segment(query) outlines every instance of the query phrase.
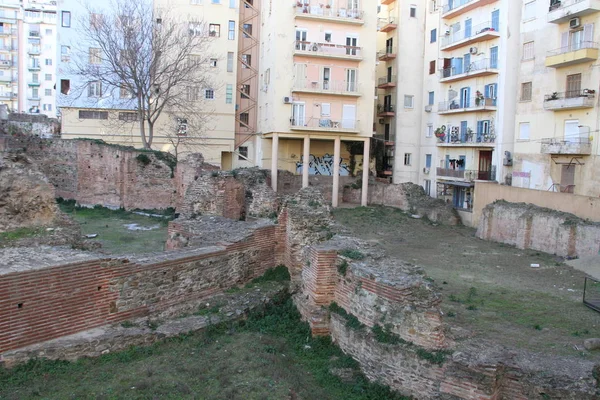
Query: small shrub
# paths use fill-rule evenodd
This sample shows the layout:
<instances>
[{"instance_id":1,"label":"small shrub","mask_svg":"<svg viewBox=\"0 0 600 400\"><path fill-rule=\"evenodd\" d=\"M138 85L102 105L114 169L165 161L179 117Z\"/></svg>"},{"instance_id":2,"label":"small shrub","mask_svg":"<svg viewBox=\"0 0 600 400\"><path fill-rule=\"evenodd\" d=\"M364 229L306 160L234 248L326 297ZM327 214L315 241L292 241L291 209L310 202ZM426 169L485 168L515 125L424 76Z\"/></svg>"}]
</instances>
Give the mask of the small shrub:
<instances>
[{"instance_id":1,"label":"small shrub","mask_svg":"<svg viewBox=\"0 0 600 400\"><path fill-rule=\"evenodd\" d=\"M251 281L252 284L256 284L266 282L281 282L290 281L290 275L288 270L285 265L280 265L276 267L269 269L261 276Z\"/></svg>"},{"instance_id":2,"label":"small shrub","mask_svg":"<svg viewBox=\"0 0 600 400\"><path fill-rule=\"evenodd\" d=\"M340 250L339 254L345 257L347 257L354 260L361 260L365 258L364 254L357 250L350 249L346 249L341 251Z\"/></svg>"},{"instance_id":3,"label":"small shrub","mask_svg":"<svg viewBox=\"0 0 600 400\"><path fill-rule=\"evenodd\" d=\"M468 310L474 311L478 309L475 305L470 305L467 307L467 311Z\"/></svg>"},{"instance_id":4,"label":"small shrub","mask_svg":"<svg viewBox=\"0 0 600 400\"><path fill-rule=\"evenodd\" d=\"M144 166L147 166L149 163L150 165L151 160L146 154L141 153L136 156L136 160Z\"/></svg>"},{"instance_id":5,"label":"small shrub","mask_svg":"<svg viewBox=\"0 0 600 400\"><path fill-rule=\"evenodd\" d=\"M392 333L389 325L384 328L376 323L371 329L373 333L376 340L381 343L392 344L392 345L397 344L410 344L398 336Z\"/></svg>"},{"instance_id":6,"label":"small shrub","mask_svg":"<svg viewBox=\"0 0 600 400\"><path fill-rule=\"evenodd\" d=\"M122 322L121 325L124 328L128 328L137 327L138 325L128 320Z\"/></svg>"},{"instance_id":7,"label":"small shrub","mask_svg":"<svg viewBox=\"0 0 600 400\"><path fill-rule=\"evenodd\" d=\"M310 207L315 208L321 207L321 203L317 201L313 200L310 200L308 204Z\"/></svg>"},{"instance_id":8,"label":"small shrub","mask_svg":"<svg viewBox=\"0 0 600 400\"><path fill-rule=\"evenodd\" d=\"M456 316L455 312L451 311L448 311L447 314L448 317L454 317Z\"/></svg>"},{"instance_id":9,"label":"small shrub","mask_svg":"<svg viewBox=\"0 0 600 400\"><path fill-rule=\"evenodd\" d=\"M337 267L337 272L343 276L345 276L346 275L348 264L344 259Z\"/></svg>"},{"instance_id":10,"label":"small shrub","mask_svg":"<svg viewBox=\"0 0 600 400\"><path fill-rule=\"evenodd\" d=\"M359 321L357 317L353 315L348 313L345 309L339 306L336 302L332 302L329 307L329 311L337 314L346 320L346 327L357 330L364 328L364 325Z\"/></svg>"},{"instance_id":11,"label":"small shrub","mask_svg":"<svg viewBox=\"0 0 600 400\"><path fill-rule=\"evenodd\" d=\"M541 331L542 329L541 325L537 324L536 324L533 326L535 330L537 330Z\"/></svg>"},{"instance_id":12,"label":"small shrub","mask_svg":"<svg viewBox=\"0 0 600 400\"><path fill-rule=\"evenodd\" d=\"M430 362L434 364L441 365L445 362L446 355L450 353L443 351L431 352L426 350L422 348L417 348L416 351L417 356L422 359Z\"/></svg>"},{"instance_id":13,"label":"small shrub","mask_svg":"<svg viewBox=\"0 0 600 400\"><path fill-rule=\"evenodd\" d=\"M216 171L212 171L211 174L212 177L217 177L219 176L219 172L215 170Z\"/></svg>"}]
</instances>

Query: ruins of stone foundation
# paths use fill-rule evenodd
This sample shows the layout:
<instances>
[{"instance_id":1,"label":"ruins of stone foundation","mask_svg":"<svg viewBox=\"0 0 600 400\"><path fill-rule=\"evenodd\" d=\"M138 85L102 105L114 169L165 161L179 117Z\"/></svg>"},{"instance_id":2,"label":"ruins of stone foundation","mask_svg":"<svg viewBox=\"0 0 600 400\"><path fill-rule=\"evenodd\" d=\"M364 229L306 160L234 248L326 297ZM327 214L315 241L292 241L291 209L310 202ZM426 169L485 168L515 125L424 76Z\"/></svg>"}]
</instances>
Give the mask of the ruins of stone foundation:
<instances>
[{"instance_id":1,"label":"ruins of stone foundation","mask_svg":"<svg viewBox=\"0 0 600 400\"><path fill-rule=\"evenodd\" d=\"M165 251L144 255L109 256L92 251L73 249L70 242L24 243L0 249L0 327L0 361L7 367L35 358L72 360L117 351L131 345L143 345L168 337L205 328L209 323L223 322L184 314L233 287L240 287L277 265L286 265L292 278L290 288L295 304L315 335L329 335L342 350L357 360L367 377L418 399L597 399L599 395L598 367L588 360L561 359L559 369L541 355L524 355L491 343L456 341L440 309L441 294L422 269L404 261L391 258L376 246L338 232L324 193L332 193L317 186L301 189L296 177L282 173L278 181L283 190L276 194L270 187L269 174L262 170L218 171L197 155L173 165L153 153L141 162L138 151L89 141L41 140L29 137L2 137L0 147L6 157L0 166L0 182L6 182L0 194L0 232L19 226L54 228L63 219L52 200L57 196L76 200L79 204L142 209L176 207L179 217L169 223ZM457 213L442 202L424 201L424 193L412 184L373 188L378 195L371 200L423 215L435 223L457 224ZM280 284L261 294L249 294L241 301L230 298L224 319L237 319L284 289ZM156 331L138 327L124 328L117 323L137 319L165 320ZM378 324L399 340L394 345L375 340L371 328ZM355 316L363 328L353 329L346 324L345 315ZM350 185L342 193L347 201L361 197ZM343 255L351 249L362 253L360 260ZM421 356L425 354L444 356L436 360Z\"/></svg>"}]
</instances>

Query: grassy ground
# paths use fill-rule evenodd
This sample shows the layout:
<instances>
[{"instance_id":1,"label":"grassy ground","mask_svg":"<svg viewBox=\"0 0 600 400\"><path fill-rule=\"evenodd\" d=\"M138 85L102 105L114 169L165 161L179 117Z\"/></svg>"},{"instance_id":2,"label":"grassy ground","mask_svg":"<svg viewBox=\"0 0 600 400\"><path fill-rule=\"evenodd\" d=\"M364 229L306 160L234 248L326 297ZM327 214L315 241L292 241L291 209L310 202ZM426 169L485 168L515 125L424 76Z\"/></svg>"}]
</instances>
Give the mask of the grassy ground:
<instances>
[{"instance_id":1,"label":"grassy ground","mask_svg":"<svg viewBox=\"0 0 600 400\"><path fill-rule=\"evenodd\" d=\"M164 250L164 246L167 238L167 225L169 218L150 217L121 210L111 210L103 207L87 208L76 207L71 203L60 202L61 210L68 214L81 225L82 235L93 234L99 234L96 240L102 244L102 251L111 254L120 254L124 253L137 254L160 251ZM132 230L126 227L131 224L135 224L139 227L147 229Z\"/></svg>"},{"instance_id":2,"label":"grassy ground","mask_svg":"<svg viewBox=\"0 0 600 400\"><path fill-rule=\"evenodd\" d=\"M450 324L467 328L477 336L485 337L502 344L557 354L600 359L600 354L579 351L574 346L582 347L582 340L589 337L596 337L600 331L600 314L582 305L583 281L584 274L564 264L554 256L534 251L516 249L511 246L476 239L473 229L462 227L435 226L427 221L419 219L413 219L399 210L385 207L335 209L334 213L336 221L356 236L380 244L388 254L423 267L427 273L435 282L444 296L442 307ZM531 263L540 264L540 268L530 268Z\"/></svg>"},{"instance_id":3,"label":"grassy ground","mask_svg":"<svg viewBox=\"0 0 600 400\"><path fill-rule=\"evenodd\" d=\"M311 338L308 325L302 322L289 296L285 296L276 305L251 315L247 321L215 327L206 332L184 336L148 347L139 347L93 359L83 359L73 363L38 361L7 371L0 370L0 398L9 400L42 398L49 399L238 399L370 400L406 399L381 386L369 383L360 373L356 362L346 356L326 338Z\"/></svg>"}]
</instances>

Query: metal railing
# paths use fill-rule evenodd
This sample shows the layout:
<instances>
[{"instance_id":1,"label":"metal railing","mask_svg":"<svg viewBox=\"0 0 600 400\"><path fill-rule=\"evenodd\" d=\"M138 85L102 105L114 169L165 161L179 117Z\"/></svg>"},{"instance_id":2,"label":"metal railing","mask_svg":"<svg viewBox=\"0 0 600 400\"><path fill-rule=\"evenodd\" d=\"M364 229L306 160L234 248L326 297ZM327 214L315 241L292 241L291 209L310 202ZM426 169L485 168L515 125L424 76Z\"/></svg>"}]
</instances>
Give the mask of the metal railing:
<instances>
[{"instance_id":1,"label":"metal railing","mask_svg":"<svg viewBox=\"0 0 600 400\"><path fill-rule=\"evenodd\" d=\"M584 0L561 0L555 1L557 0L551 0L550 3L549 10L550 12L559 9L564 9L574 5L582 2Z\"/></svg>"},{"instance_id":2,"label":"metal railing","mask_svg":"<svg viewBox=\"0 0 600 400\"><path fill-rule=\"evenodd\" d=\"M554 56L583 49L598 49L599 46L597 42L587 41L583 41L579 42L571 43L569 45L553 50L547 52L547 56Z\"/></svg>"},{"instance_id":3,"label":"metal railing","mask_svg":"<svg viewBox=\"0 0 600 400\"><path fill-rule=\"evenodd\" d=\"M581 90L573 90L565 92L555 92L551 94L544 96L544 102L563 99L568 98L584 97L589 98L595 98L595 90L585 89Z\"/></svg>"},{"instance_id":4,"label":"metal railing","mask_svg":"<svg viewBox=\"0 0 600 400\"><path fill-rule=\"evenodd\" d=\"M584 285L583 298L583 303L588 307L596 311L600 312L600 281L589 277L585 277Z\"/></svg>"},{"instance_id":5,"label":"metal railing","mask_svg":"<svg viewBox=\"0 0 600 400\"><path fill-rule=\"evenodd\" d=\"M441 77L442 79L464 74L466 75L477 72L485 71L491 69L498 69L498 60L484 59L480 60L474 61L467 65L463 65L462 68L453 67L443 68L441 71Z\"/></svg>"},{"instance_id":6,"label":"metal railing","mask_svg":"<svg viewBox=\"0 0 600 400\"><path fill-rule=\"evenodd\" d=\"M395 55L396 53L395 48L391 46L387 47L386 46L385 50L379 51L377 53L377 58L380 58L391 55Z\"/></svg>"},{"instance_id":7,"label":"metal railing","mask_svg":"<svg viewBox=\"0 0 600 400\"><path fill-rule=\"evenodd\" d=\"M3 98L11 98L13 97L13 93L11 92L0 92L0 97Z\"/></svg>"},{"instance_id":8,"label":"metal railing","mask_svg":"<svg viewBox=\"0 0 600 400\"><path fill-rule=\"evenodd\" d=\"M451 33L442 37L441 40L441 48L445 47L457 42L470 38L489 31L496 32L492 27L491 21L487 21L474 26L471 26L469 30L464 29L456 32Z\"/></svg>"},{"instance_id":9,"label":"metal railing","mask_svg":"<svg viewBox=\"0 0 600 400\"><path fill-rule=\"evenodd\" d=\"M294 41L294 47L296 51L304 51L321 55L361 57L361 47L329 43L302 41Z\"/></svg>"},{"instance_id":10,"label":"metal railing","mask_svg":"<svg viewBox=\"0 0 600 400\"><path fill-rule=\"evenodd\" d=\"M389 77L387 76L378 78L378 86L383 85L390 83L395 83L396 81L396 75L393 75Z\"/></svg>"},{"instance_id":11,"label":"metal railing","mask_svg":"<svg viewBox=\"0 0 600 400\"><path fill-rule=\"evenodd\" d=\"M579 144L590 144L591 142L589 137L573 137L571 138L562 139L556 138L547 138L541 139L541 143L543 144L550 145L556 145Z\"/></svg>"},{"instance_id":12,"label":"metal railing","mask_svg":"<svg viewBox=\"0 0 600 400\"><path fill-rule=\"evenodd\" d=\"M440 176L460 179L464 179L468 181L481 180L491 181L495 180L496 171L494 166L489 170L469 170L457 168L448 168L436 167L436 174Z\"/></svg>"},{"instance_id":13,"label":"metal railing","mask_svg":"<svg viewBox=\"0 0 600 400\"><path fill-rule=\"evenodd\" d=\"M455 110L462 110L473 109L496 106L496 98L476 97L470 97L472 98L466 99L462 102L458 99L438 103L438 112L450 111Z\"/></svg>"},{"instance_id":14,"label":"metal railing","mask_svg":"<svg viewBox=\"0 0 600 400\"><path fill-rule=\"evenodd\" d=\"M377 106L377 110L378 114L390 112L395 112L395 105L391 104L378 104Z\"/></svg>"},{"instance_id":15,"label":"metal railing","mask_svg":"<svg viewBox=\"0 0 600 400\"><path fill-rule=\"evenodd\" d=\"M462 6L472 2L477 1L478 0L454 0L446 3L443 7L443 13L446 13Z\"/></svg>"},{"instance_id":16,"label":"metal railing","mask_svg":"<svg viewBox=\"0 0 600 400\"><path fill-rule=\"evenodd\" d=\"M379 18L378 21L378 30L379 30L385 26L388 25L392 24L396 24L395 19L396 18L390 17L388 18Z\"/></svg>"},{"instance_id":17,"label":"metal railing","mask_svg":"<svg viewBox=\"0 0 600 400\"><path fill-rule=\"evenodd\" d=\"M29 33L29 37L40 37L40 32L38 31L30 31Z\"/></svg>"},{"instance_id":18,"label":"metal railing","mask_svg":"<svg viewBox=\"0 0 600 400\"><path fill-rule=\"evenodd\" d=\"M304 4L300 3L294 3L296 6L296 14L307 14L317 16L330 17L334 18L349 19L363 19L365 13L361 10L357 9L337 8L329 7L326 5L314 5Z\"/></svg>"},{"instance_id":19,"label":"metal railing","mask_svg":"<svg viewBox=\"0 0 600 400\"><path fill-rule=\"evenodd\" d=\"M495 136L488 131L474 131L468 127L466 132L454 132L446 135L442 137L438 137L439 143L456 144L464 144L487 143L495 143Z\"/></svg>"},{"instance_id":20,"label":"metal railing","mask_svg":"<svg viewBox=\"0 0 600 400\"><path fill-rule=\"evenodd\" d=\"M325 80L316 81L308 80L301 80L299 81L295 81L293 87L295 89L301 89L319 91L330 92L355 93L359 92L359 84L356 82L339 81Z\"/></svg>"},{"instance_id":21,"label":"metal railing","mask_svg":"<svg viewBox=\"0 0 600 400\"><path fill-rule=\"evenodd\" d=\"M290 124L292 128L309 128L329 130L355 130L359 125L360 120L352 119L338 119L325 117L317 118L296 118L292 117L290 120Z\"/></svg>"}]
</instances>

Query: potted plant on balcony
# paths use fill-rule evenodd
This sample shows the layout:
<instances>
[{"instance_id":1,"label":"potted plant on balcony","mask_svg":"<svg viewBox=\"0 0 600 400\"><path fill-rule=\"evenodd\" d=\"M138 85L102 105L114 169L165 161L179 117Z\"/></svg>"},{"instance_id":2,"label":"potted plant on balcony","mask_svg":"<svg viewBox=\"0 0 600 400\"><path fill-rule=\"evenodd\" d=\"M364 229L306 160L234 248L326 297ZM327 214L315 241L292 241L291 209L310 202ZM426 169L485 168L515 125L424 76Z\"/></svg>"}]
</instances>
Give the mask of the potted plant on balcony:
<instances>
[{"instance_id":1,"label":"potted plant on balcony","mask_svg":"<svg viewBox=\"0 0 600 400\"><path fill-rule=\"evenodd\" d=\"M303 3L299 1L297 1L296 6L299 7L303 7Z\"/></svg>"},{"instance_id":2,"label":"potted plant on balcony","mask_svg":"<svg viewBox=\"0 0 600 400\"><path fill-rule=\"evenodd\" d=\"M475 102L477 107L478 106L483 105L484 99L484 97L482 93L478 90L476 92Z\"/></svg>"},{"instance_id":3,"label":"potted plant on balcony","mask_svg":"<svg viewBox=\"0 0 600 400\"><path fill-rule=\"evenodd\" d=\"M549 100L558 100L558 92L553 92L548 99Z\"/></svg>"},{"instance_id":4,"label":"potted plant on balcony","mask_svg":"<svg viewBox=\"0 0 600 400\"><path fill-rule=\"evenodd\" d=\"M472 129L471 128L467 128L466 135L466 140L467 142L471 142L473 138L474 133Z\"/></svg>"},{"instance_id":5,"label":"potted plant on balcony","mask_svg":"<svg viewBox=\"0 0 600 400\"><path fill-rule=\"evenodd\" d=\"M446 132L446 127L447 126L443 125L437 128L436 129L434 133L435 137L439 139L441 143L442 142L443 142L446 135L445 130Z\"/></svg>"}]
</instances>

